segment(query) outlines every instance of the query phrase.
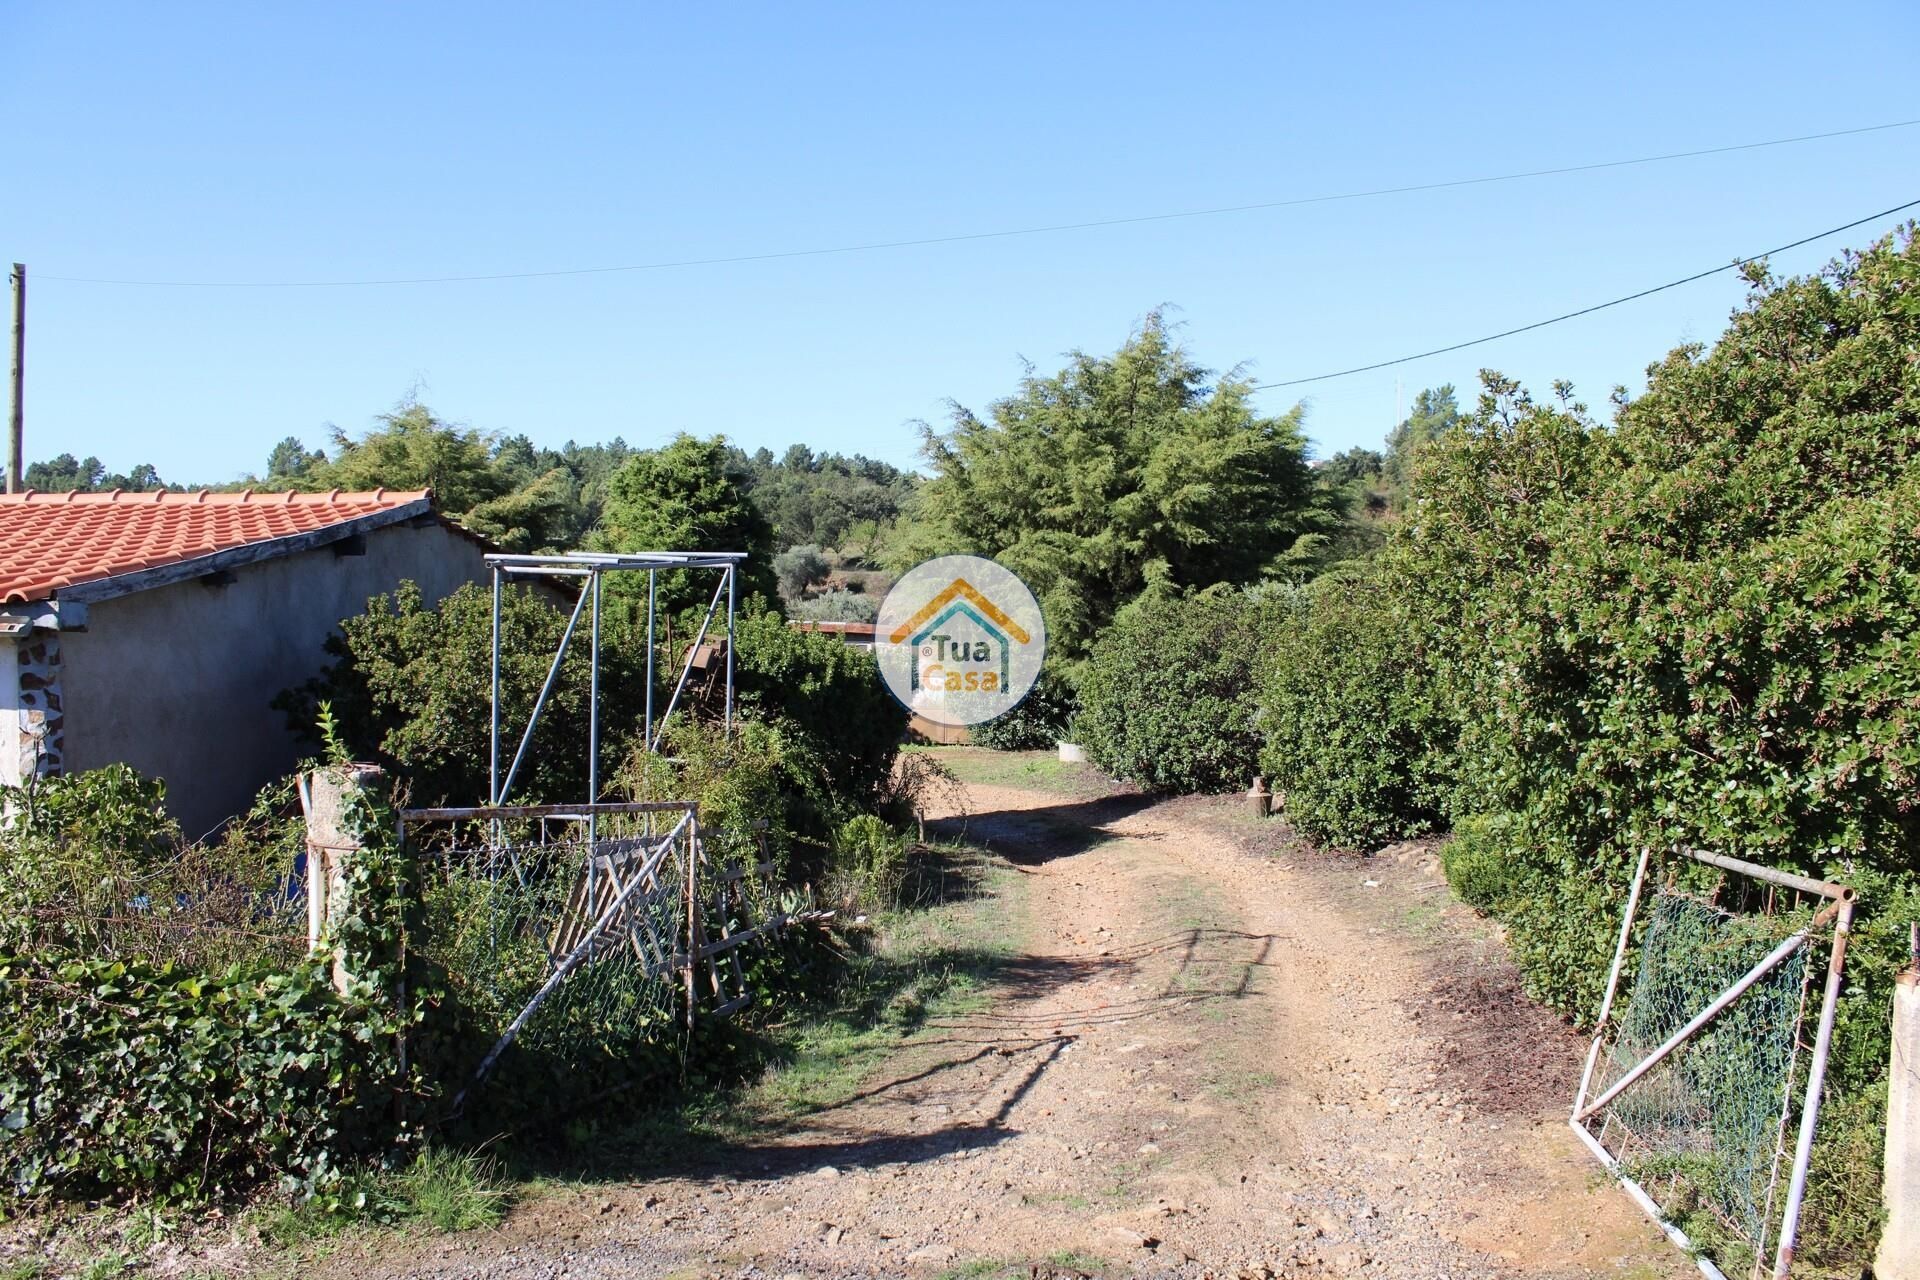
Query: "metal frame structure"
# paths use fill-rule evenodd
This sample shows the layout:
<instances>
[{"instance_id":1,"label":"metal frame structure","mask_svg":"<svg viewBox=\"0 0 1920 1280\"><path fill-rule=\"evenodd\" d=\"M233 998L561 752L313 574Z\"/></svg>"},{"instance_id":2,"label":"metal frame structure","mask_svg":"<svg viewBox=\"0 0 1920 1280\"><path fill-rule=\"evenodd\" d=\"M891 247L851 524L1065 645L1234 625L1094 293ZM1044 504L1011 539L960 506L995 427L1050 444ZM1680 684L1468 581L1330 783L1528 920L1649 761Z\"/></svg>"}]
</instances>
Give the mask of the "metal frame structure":
<instances>
[{"instance_id":1,"label":"metal frame structure","mask_svg":"<svg viewBox=\"0 0 1920 1280\"><path fill-rule=\"evenodd\" d=\"M621 554L576 551L562 554L490 554L485 557L492 572L491 707L488 807L503 807L529 747L541 712L551 695L582 614L591 603L590 633L591 661L588 748L588 793L580 812L553 815L588 822L590 841L597 832L595 806L599 800L600 668L602 578L605 573L645 571L648 577L645 722L644 739L648 753L656 752L667 721L675 709L723 597L726 602L725 732L731 734L734 693L734 649L738 568L746 553L661 551ZM581 590L504 777L500 770L501 723L500 630L503 580L513 576L539 578L580 578ZM719 569L721 577L656 730L654 712L657 594L657 575L661 570Z\"/></svg>"},{"instance_id":2,"label":"metal frame structure","mask_svg":"<svg viewBox=\"0 0 1920 1280\"><path fill-rule=\"evenodd\" d=\"M1601 1163L1616 1176L1635 1201L1677 1245L1695 1256L1700 1270L1712 1280L1726 1280L1710 1260L1698 1257L1693 1244L1679 1228L1666 1221L1651 1196L1622 1170L1619 1162L1587 1127L1610 1103L1738 1000L1748 990L1803 947L1811 946L1814 932L1832 923L1834 929L1822 1004L1800 1112L1800 1123L1772 1272L1775 1280L1786 1280L1792 1263L1841 984L1845 954L1858 899L1852 887L1787 873L1723 855L1687 848L1676 851L1695 862L1747 876L1770 885L1828 900L1828 904L1710 1002L1701 1011L1592 1100L1588 1096L1607 1031L1650 860L1650 849L1641 850L1592 1041L1569 1121L1572 1130ZM1755 1275L1763 1265L1763 1256L1755 1256ZM1764 1255L1764 1231L1757 1252ZM1787 1112L1781 1116L1783 1135Z\"/></svg>"}]
</instances>

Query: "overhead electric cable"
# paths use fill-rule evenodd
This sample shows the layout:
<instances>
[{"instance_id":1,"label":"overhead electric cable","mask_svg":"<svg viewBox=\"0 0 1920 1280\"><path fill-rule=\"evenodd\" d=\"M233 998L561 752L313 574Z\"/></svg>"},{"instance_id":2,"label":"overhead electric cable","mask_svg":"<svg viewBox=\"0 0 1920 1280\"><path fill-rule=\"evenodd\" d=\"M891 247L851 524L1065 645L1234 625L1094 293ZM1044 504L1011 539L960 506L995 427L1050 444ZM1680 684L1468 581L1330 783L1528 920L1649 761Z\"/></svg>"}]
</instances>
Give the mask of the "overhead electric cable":
<instances>
[{"instance_id":1,"label":"overhead electric cable","mask_svg":"<svg viewBox=\"0 0 1920 1280\"><path fill-rule=\"evenodd\" d=\"M1302 385L1390 367L1483 344L1587 315L1719 274L1866 224L1920 205L1920 198L1748 257L1736 259L1720 266L1574 311L1493 334L1414 354L1314 376L1257 384L1251 389L1258 390Z\"/></svg>"},{"instance_id":2,"label":"overhead electric cable","mask_svg":"<svg viewBox=\"0 0 1920 1280\"><path fill-rule=\"evenodd\" d=\"M1918 118L1847 129L1654 155L1442 181L1300 197L1265 202L1008 229L705 258L659 261L627 265L481 274L362 279L276 281L125 279L37 274L37 280L113 286L195 288L341 288L481 282L640 272L836 255L1038 235L1241 213L1509 182L1777 147L1920 125Z\"/></svg>"}]
</instances>

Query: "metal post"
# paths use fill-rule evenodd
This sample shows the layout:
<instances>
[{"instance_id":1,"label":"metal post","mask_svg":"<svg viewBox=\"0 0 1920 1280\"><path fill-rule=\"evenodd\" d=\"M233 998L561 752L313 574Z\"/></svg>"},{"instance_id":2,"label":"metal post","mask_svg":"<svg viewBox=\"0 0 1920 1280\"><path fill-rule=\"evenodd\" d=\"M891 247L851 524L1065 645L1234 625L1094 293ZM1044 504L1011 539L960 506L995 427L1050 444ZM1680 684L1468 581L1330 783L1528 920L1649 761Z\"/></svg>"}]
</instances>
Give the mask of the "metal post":
<instances>
[{"instance_id":1,"label":"metal post","mask_svg":"<svg viewBox=\"0 0 1920 1280\"><path fill-rule=\"evenodd\" d=\"M736 576L736 566L729 564L725 570L728 603L724 735L730 741L733 716L735 658Z\"/></svg>"},{"instance_id":2,"label":"metal post","mask_svg":"<svg viewBox=\"0 0 1920 1280\"><path fill-rule=\"evenodd\" d=\"M489 805L498 805L501 800L499 785L500 642L500 631L502 588L501 568L496 563L493 567L492 582L491 689Z\"/></svg>"},{"instance_id":3,"label":"metal post","mask_svg":"<svg viewBox=\"0 0 1920 1280\"><path fill-rule=\"evenodd\" d=\"M646 687L644 740L648 753L652 752L652 735L655 670L655 630L657 570L649 568L647 572L648 578L648 604L646 654Z\"/></svg>"},{"instance_id":4,"label":"metal post","mask_svg":"<svg viewBox=\"0 0 1920 1280\"><path fill-rule=\"evenodd\" d=\"M590 578L592 595L589 739L588 837L590 850L597 838L597 813L593 807L599 801L598 768L599 728L599 688L601 621L601 573L597 568Z\"/></svg>"},{"instance_id":5,"label":"metal post","mask_svg":"<svg viewBox=\"0 0 1920 1280\"><path fill-rule=\"evenodd\" d=\"M13 305L11 384L11 400L8 453L5 484L6 492L15 493L23 490L24 377L27 271L25 264L15 263L13 267Z\"/></svg>"},{"instance_id":6,"label":"metal post","mask_svg":"<svg viewBox=\"0 0 1920 1280\"><path fill-rule=\"evenodd\" d=\"M1602 1003L1595 1025L1595 1032L1575 1100L1573 1114L1577 1119L1581 1114L1605 1034L1606 1026L1615 997L1650 856L1650 846L1643 846L1636 868Z\"/></svg>"},{"instance_id":7,"label":"metal post","mask_svg":"<svg viewBox=\"0 0 1920 1280\"><path fill-rule=\"evenodd\" d=\"M511 787L519 766L530 744L540 714L557 680L566 652L590 593L589 589L583 585L581 594L574 608L561 638L547 676L530 713L527 726L494 803L500 804Z\"/></svg>"},{"instance_id":8,"label":"metal post","mask_svg":"<svg viewBox=\"0 0 1920 1280\"><path fill-rule=\"evenodd\" d=\"M1774 1272L1775 1280L1785 1280L1790 1269L1797 1241L1798 1218L1801 1210L1838 1001L1840 997L1843 964L1856 903L1850 896L1841 901L1830 956L1823 1005L1812 1056L1795 1157L1780 1233Z\"/></svg>"}]
</instances>

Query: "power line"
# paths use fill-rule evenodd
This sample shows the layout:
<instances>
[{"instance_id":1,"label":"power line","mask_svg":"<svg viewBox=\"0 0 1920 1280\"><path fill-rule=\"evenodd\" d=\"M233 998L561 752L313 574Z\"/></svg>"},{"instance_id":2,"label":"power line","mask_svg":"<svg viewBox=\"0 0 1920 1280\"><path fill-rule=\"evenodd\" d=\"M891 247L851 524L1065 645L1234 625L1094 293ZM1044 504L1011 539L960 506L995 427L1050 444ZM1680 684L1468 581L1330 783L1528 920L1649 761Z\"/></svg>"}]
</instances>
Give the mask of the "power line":
<instances>
[{"instance_id":1,"label":"power line","mask_svg":"<svg viewBox=\"0 0 1920 1280\"><path fill-rule=\"evenodd\" d=\"M100 278L38 275L39 280L113 286L195 288L342 288L502 281L666 270L847 254L1049 234L1321 204L1518 181L1770 148L1911 127L1920 123L1918 118L1854 128L1617 160L1228 206L940 236L858 243L836 246L612 266L483 274L370 279L257 281L210 281Z\"/></svg>"},{"instance_id":2,"label":"power line","mask_svg":"<svg viewBox=\"0 0 1920 1280\"><path fill-rule=\"evenodd\" d=\"M1469 348L1590 314L1710 277L1866 224L1920 205L1920 198L1748 257L1736 259L1723 265L1588 307L1490 335L1414 354L1329 373L1254 385L1253 390L1280 388L1328 380L1380 369Z\"/></svg>"}]
</instances>

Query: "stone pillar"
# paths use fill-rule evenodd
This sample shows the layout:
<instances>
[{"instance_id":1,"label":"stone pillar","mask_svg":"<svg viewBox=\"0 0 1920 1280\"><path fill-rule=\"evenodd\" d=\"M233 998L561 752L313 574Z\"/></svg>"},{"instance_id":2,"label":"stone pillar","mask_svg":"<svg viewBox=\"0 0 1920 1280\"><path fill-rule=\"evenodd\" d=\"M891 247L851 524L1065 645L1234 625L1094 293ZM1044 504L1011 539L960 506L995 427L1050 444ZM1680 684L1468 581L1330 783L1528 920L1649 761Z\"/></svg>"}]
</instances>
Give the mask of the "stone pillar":
<instances>
[{"instance_id":1,"label":"stone pillar","mask_svg":"<svg viewBox=\"0 0 1920 1280\"><path fill-rule=\"evenodd\" d=\"M331 946L335 989L345 991L351 979L341 950L333 942L337 924L351 909L348 877L354 855L364 844L352 802L359 796L376 791L384 779L384 770L372 764L332 765L303 776L299 790L306 827L308 914L310 954Z\"/></svg>"},{"instance_id":2,"label":"stone pillar","mask_svg":"<svg viewBox=\"0 0 1920 1280\"><path fill-rule=\"evenodd\" d=\"M1898 976L1893 1003L1891 1063L1884 1168L1884 1195L1888 1215L1873 1267L1876 1280L1920 1280L1920 972L1910 969Z\"/></svg>"}]
</instances>

